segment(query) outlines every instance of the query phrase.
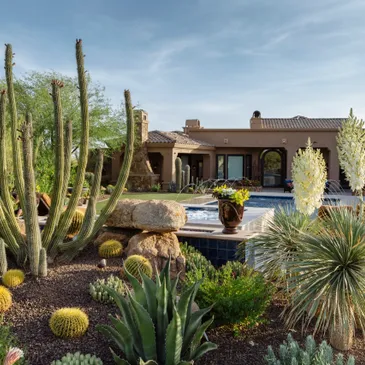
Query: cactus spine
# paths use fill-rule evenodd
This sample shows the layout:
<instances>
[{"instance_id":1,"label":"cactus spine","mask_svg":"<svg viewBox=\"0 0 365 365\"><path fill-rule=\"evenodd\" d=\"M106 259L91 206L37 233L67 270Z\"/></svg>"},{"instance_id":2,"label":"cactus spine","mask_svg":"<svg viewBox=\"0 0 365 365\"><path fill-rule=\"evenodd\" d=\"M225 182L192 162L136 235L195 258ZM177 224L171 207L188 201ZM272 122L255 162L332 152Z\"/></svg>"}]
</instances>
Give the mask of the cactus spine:
<instances>
[{"instance_id":1,"label":"cactus spine","mask_svg":"<svg viewBox=\"0 0 365 365\"><path fill-rule=\"evenodd\" d=\"M76 308L61 308L53 313L50 319L49 324L52 331L55 335L59 337L68 338L79 337L85 334L89 325L88 315L80 309Z\"/></svg>"},{"instance_id":2,"label":"cactus spine","mask_svg":"<svg viewBox=\"0 0 365 365\"><path fill-rule=\"evenodd\" d=\"M190 168L190 167L191 166L187 165L185 167L185 179L184 183L185 191L186 192L188 188L188 186L190 183L190 175L191 177L190 171L191 173Z\"/></svg>"},{"instance_id":3,"label":"cactus spine","mask_svg":"<svg viewBox=\"0 0 365 365\"><path fill-rule=\"evenodd\" d=\"M47 257L47 253L45 248L41 248L40 252L39 267L39 276L44 277L46 277L48 273Z\"/></svg>"},{"instance_id":4,"label":"cactus spine","mask_svg":"<svg viewBox=\"0 0 365 365\"><path fill-rule=\"evenodd\" d=\"M31 273L36 276L38 275L39 265L39 257L41 246L41 235L38 220L38 215L36 197L35 190L36 192L36 186L33 162L33 146L32 139L33 135L32 120L31 114L27 113L25 122L22 129L24 165L24 172L25 194L26 202L25 206L26 218L25 222L29 257Z\"/></svg>"},{"instance_id":5,"label":"cactus spine","mask_svg":"<svg viewBox=\"0 0 365 365\"><path fill-rule=\"evenodd\" d=\"M124 269L128 271L130 274L136 278L140 278L140 276L139 272L143 272L146 275L151 278L153 273L152 265L148 259L140 255L130 255L124 262Z\"/></svg>"},{"instance_id":6,"label":"cactus spine","mask_svg":"<svg viewBox=\"0 0 365 365\"><path fill-rule=\"evenodd\" d=\"M5 243L3 239L0 238L0 275L4 275L6 273L8 265L7 264L7 260Z\"/></svg>"},{"instance_id":7,"label":"cactus spine","mask_svg":"<svg viewBox=\"0 0 365 365\"><path fill-rule=\"evenodd\" d=\"M52 96L54 107L54 122L55 138L56 142L55 147L55 176L52 194L52 203L50 209L49 216L47 220L46 225L42 233L42 245L46 248L49 246L52 236L59 222L64 202L63 192L64 184L64 171L65 167L64 144L64 136L62 110L60 90L63 86L63 83L57 80L52 80Z\"/></svg>"},{"instance_id":8,"label":"cactus spine","mask_svg":"<svg viewBox=\"0 0 365 365\"><path fill-rule=\"evenodd\" d=\"M182 162L180 158L178 156L175 161L176 175L176 192L178 192L178 194L181 190L182 176Z\"/></svg>"},{"instance_id":9,"label":"cactus spine","mask_svg":"<svg viewBox=\"0 0 365 365\"><path fill-rule=\"evenodd\" d=\"M11 269L13 270L9 270L3 275L2 280L3 284L10 288L15 287L20 285L24 282L25 276L23 271L15 269Z\"/></svg>"},{"instance_id":10,"label":"cactus spine","mask_svg":"<svg viewBox=\"0 0 365 365\"><path fill-rule=\"evenodd\" d=\"M2 313L6 311L11 307L12 303L12 297L11 293L8 289L3 286L0 285L0 313Z\"/></svg>"}]
</instances>

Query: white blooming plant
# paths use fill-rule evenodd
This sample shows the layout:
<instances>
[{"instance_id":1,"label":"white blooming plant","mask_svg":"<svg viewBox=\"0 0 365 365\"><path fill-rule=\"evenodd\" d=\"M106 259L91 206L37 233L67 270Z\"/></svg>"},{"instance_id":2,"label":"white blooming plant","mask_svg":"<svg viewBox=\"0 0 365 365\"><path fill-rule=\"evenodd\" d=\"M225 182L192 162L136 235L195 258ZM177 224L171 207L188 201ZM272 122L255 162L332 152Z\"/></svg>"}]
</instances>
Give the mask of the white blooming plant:
<instances>
[{"instance_id":1,"label":"white blooming plant","mask_svg":"<svg viewBox=\"0 0 365 365\"><path fill-rule=\"evenodd\" d=\"M320 151L313 148L309 137L306 149L300 149L297 153L293 160L292 167L292 176L294 188L293 192L296 209L303 214L311 215L317 209L322 205L326 181L327 177L325 161Z\"/></svg>"},{"instance_id":2,"label":"white blooming plant","mask_svg":"<svg viewBox=\"0 0 365 365\"><path fill-rule=\"evenodd\" d=\"M344 172L352 191L355 192L361 193L365 183L365 142L364 121L355 117L351 109L349 117L342 125L337 137L337 146L339 162L341 167Z\"/></svg>"}]
</instances>

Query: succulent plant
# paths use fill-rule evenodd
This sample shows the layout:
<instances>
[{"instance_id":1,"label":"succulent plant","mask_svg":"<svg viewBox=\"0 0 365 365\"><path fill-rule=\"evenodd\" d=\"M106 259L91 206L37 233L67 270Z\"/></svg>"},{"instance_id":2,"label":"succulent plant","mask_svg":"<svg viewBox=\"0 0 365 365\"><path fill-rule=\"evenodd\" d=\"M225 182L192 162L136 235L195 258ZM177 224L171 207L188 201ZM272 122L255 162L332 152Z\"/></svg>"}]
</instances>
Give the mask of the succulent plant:
<instances>
[{"instance_id":1,"label":"succulent plant","mask_svg":"<svg viewBox=\"0 0 365 365\"><path fill-rule=\"evenodd\" d=\"M122 255L123 251L123 247L122 245L119 241L115 240L109 240L102 243L99 247L98 252L100 257L105 258L118 257Z\"/></svg>"},{"instance_id":2,"label":"succulent plant","mask_svg":"<svg viewBox=\"0 0 365 365\"><path fill-rule=\"evenodd\" d=\"M93 283L89 283L89 292L93 299L99 302L104 303L110 303L115 302L113 298L108 292L105 288L107 287L113 289L120 294L125 293L125 289L123 281L117 277L116 278L113 274L106 279L98 279Z\"/></svg>"},{"instance_id":3,"label":"succulent plant","mask_svg":"<svg viewBox=\"0 0 365 365\"><path fill-rule=\"evenodd\" d=\"M10 308L12 304L12 296L10 291L5 287L0 285L0 313L7 311Z\"/></svg>"},{"instance_id":4,"label":"succulent plant","mask_svg":"<svg viewBox=\"0 0 365 365\"><path fill-rule=\"evenodd\" d=\"M15 287L23 283L25 278L24 272L20 270L16 269L11 269L13 270L9 270L3 275L2 280L3 284L8 287Z\"/></svg>"},{"instance_id":5,"label":"succulent plant","mask_svg":"<svg viewBox=\"0 0 365 365\"><path fill-rule=\"evenodd\" d=\"M150 278L152 277L153 271L152 266L149 260L146 258L140 255L130 255L124 262L124 269L128 271L131 275L137 278L141 278L140 277L139 271L143 273Z\"/></svg>"},{"instance_id":6,"label":"succulent plant","mask_svg":"<svg viewBox=\"0 0 365 365\"><path fill-rule=\"evenodd\" d=\"M177 157L175 161L176 177L176 192L180 194L182 182L182 162L181 158Z\"/></svg>"},{"instance_id":7,"label":"succulent plant","mask_svg":"<svg viewBox=\"0 0 365 365\"><path fill-rule=\"evenodd\" d=\"M142 284L126 271L127 276L133 287L133 293L128 293L128 298L123 297L112 289L106 288L114 298L122 315L117 317L109 316L113 326L105 325L97 325L96 329L114 342L116 348L125 355L126 360L123 360L111 349L115 363L129 365L157 365L189 365L209 351L216 349L216 345L210 342L200 343L203 335L212 322L213 317L202 324L202 318L209 312L211 308L202 309L192 314L192 305L200 283L198 282L181 294L180 299L176 298L176 287L179 279L170 280L170 258L160 275L156 275L156 283L141 272Z\"/></svg>"},{"instance_id":8,"label":"succulent plant","mask_svg":"<svg viewBox=\"0 0 365 365\"><path fill-rule=\"evenodd\" d=\"M39 265L39 276L44 277L46 277L48 272L47 255L45 248L41 248L40 252Z\"/></svg>"},{"instance_id":9,"label":"succulent plant","mask_svg":"<svg viewBox=\"0 0 365 365\"><path fill-rule=\"evenodd\" d=\"M76 210L73 215L71 223L67 232L67 235L70 236L74 236L78 234L80 232L84 218L84 213L79 210ZM60 219L62 219L65 213L66 212L62 213Z\"/></svg>"},{"instance_id":10,"label":"succulent plant","mask_svg":"<svg viewBox=\"0 0 365 365\"><path fill-rule=\"evenodd\" d=\"M78 308L61 308L53 313L50 319L49 324L52 331L56 336L66 338L79 337L85 334L89 326L89 322L87 314Z\"/></svg>"},{"instance_id":11,"label":"succulent plant","mask_svg":"<svg viewBox=\"0 0 365 365\"><path fill-rule=\"evenodd\" d=\"M301 349L298 343L293 338L291 334L288 334L287 341L284 341L279 350L279 360L276 356L271 346L268 347L268 353L265 357L266 363L269 365L332 365L345 365L344 359L342 354L338 354L334 360L332 348L324 341L317 347L316 343L313 337L309 336L306 338L305 349ZM347 365L355 365L355 360L353 356L349 356L347 363Z\"/></svg>"},{"instance_id":12,"label":"succulent plant","mask_svg":"<svg viewBox=\"0 0 365 365\"><path fill-rule=\"evenodd\" d=\"M59 360L52 361L51 365L103 365L103 364L102 360L94 355L88 354L82 354L79 352L73 353L75 354L68 353Z\"/></svg>"},{"instance_id":13,"label":"succulent plant","mask_svg":"<svg viewBox=\"0 0 365 365\"><path fill-rule=\"evenodd\" d=\"M113 185L109 184L106 188L106 193L110 195L111 194L113 193L115 187Z\"/></svg>"},{"instance_id":14,"label":"succulent plant","mask_svg":"<svg viewBox=\"0 0 365 365\"><path fill-rule=\"evenodd\" d=\"M8 265L7 266L7 262L6 249L4 240L0 238L0 275L2 275L6 273Z\"/></svg>"}]
</instances>

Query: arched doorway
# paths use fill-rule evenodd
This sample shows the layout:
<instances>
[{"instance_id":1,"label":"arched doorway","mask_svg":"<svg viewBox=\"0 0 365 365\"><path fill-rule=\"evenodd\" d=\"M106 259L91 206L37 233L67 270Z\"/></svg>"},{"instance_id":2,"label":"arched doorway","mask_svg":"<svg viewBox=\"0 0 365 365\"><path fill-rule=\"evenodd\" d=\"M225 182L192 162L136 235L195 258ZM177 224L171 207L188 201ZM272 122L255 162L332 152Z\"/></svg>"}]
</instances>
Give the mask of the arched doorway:
<instances>
[{"instance_id":1,"label":"arched doorway","mask_svg":"<svg viewBox=\"0 0 365 365\"><path fill-rule=\"evenodd\" d=\"M260 156L261 164L261 169L262 183L263 187L279 187L283 185L284 176L285 172L285 151L278 149L267 149L262 152Z\"/></svg>"}]
</instances>

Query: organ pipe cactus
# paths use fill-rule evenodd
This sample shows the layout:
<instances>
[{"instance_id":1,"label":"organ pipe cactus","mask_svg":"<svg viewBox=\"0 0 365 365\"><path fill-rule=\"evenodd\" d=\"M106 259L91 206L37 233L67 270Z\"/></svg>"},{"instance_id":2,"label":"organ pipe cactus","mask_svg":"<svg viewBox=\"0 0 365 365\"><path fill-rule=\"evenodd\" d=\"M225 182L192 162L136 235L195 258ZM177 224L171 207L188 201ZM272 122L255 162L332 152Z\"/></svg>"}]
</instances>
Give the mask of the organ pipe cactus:
<instances>
[{"instance_id":1,"label":"organ pipe cactus","mask_svg":"<svg viewBox=\"0 0 365 365\"><path fill-rule=\"evenodd\" d=\"M190 167L191 166L187 165L185 167L185 176L184 174L185 180L183 184L185 189L185 192L187 192L188 186L190 183L191 172Z\"/></svg>"},{"instance_id":2,"label":"organ pipe cactus","mask_svg":"<svg viewBox=\"0 0 365 365\"><path fill-rule=\"evenodd\" d=\"M198 282L184 292L177 301L176 290L178 279L170 280L170 259L160 274L156 276L156 283L141 272L142 284L140 284L137 278L125 271L133 287L133 293L128 293L127 299L112 289L104 287L113 297L122 315L115 317L109 316L113 326L105 325L97 325L97 329L114 342L115 346L124 354L126 360L122 360L118 354L111 350L115 362L119 364L132 365L145 364L172 365L186 365L191 364L210 350L216 349L216 345L210 342L200 343L205 332L212 322L212 318L202 324L202 318L209 312L211 308L202 309L192 314L192 305L200 283Z\"/></svg>"},{"instance_id":3,"label":"organ pipe cactus","mask_svg":"<svg viewBox=\"0 0 365 365\"><path fill-rule=\"evenodd\" d=\"M4 275L6 272L8 267L7 260L6 252L6 248L4 240L0 238L0 275Z\"/></svg>"},{"instance_id":4,"label":"organ pipe cactus","mask_svg":"<svg viewBox=\"0 0 365 365\"><path fill-rule=\"evenodd\" d=\"M80 231L72 242L63 242L71 225L83 187L89 152L89 120L87 82L82 46L82 42L79 38L76 42L76 56L81 116L81 133L77 174L71 197L64 213L62 212L70 176L72 152L72 122L68 120L65 124L62 113L61 96L63 84L60 80L53 80L51 84L52 90L51 94L54 107L54 127L55 133L54 156L55 181L52 191L52 201L50 213L42 234L39 228L37 213L36 192L34 169L36 155L33 150L33 130L31 114L28 112L22 125L19 124L13 80L14 55L10 44L6 44L5 61L5 70L7 90L0 91L0 236L4 241L0 255L3 255L3 245L17 260L18 264L23 265L29 260L31 274L43 276L47 274L47 261L52 262L59 252L62 252L61 261L69 261L75 256L90 242L97 232L104 224L110 214L114 210L127 181L132 160L134 143L134 123L132 103L129 90L124 91L127 125L127 140L124 151L125 158L114 190L109 200L96 220L96 203L100 188L103 160L102 152L98 151L97 161L90 193L90 199ZM8 98L12 149L12 171L15 177L15 186L23 213L26 230L26 238L22 235L13 211L13 203L9 189L8 174L5 157L6 135L6 100Z\"/></svg>"},{"instance_id":5,"label":"organ pipe cactus","mask_svg":"<svg viewBox=\"0 0 365 365\"><path fill-rule=\"evenodd\" d=\"M180 158L178 156L175 161L176 177L176 192L180 192L181 191L182 177L182 162Z\"/></svg>"}]
</instances>

